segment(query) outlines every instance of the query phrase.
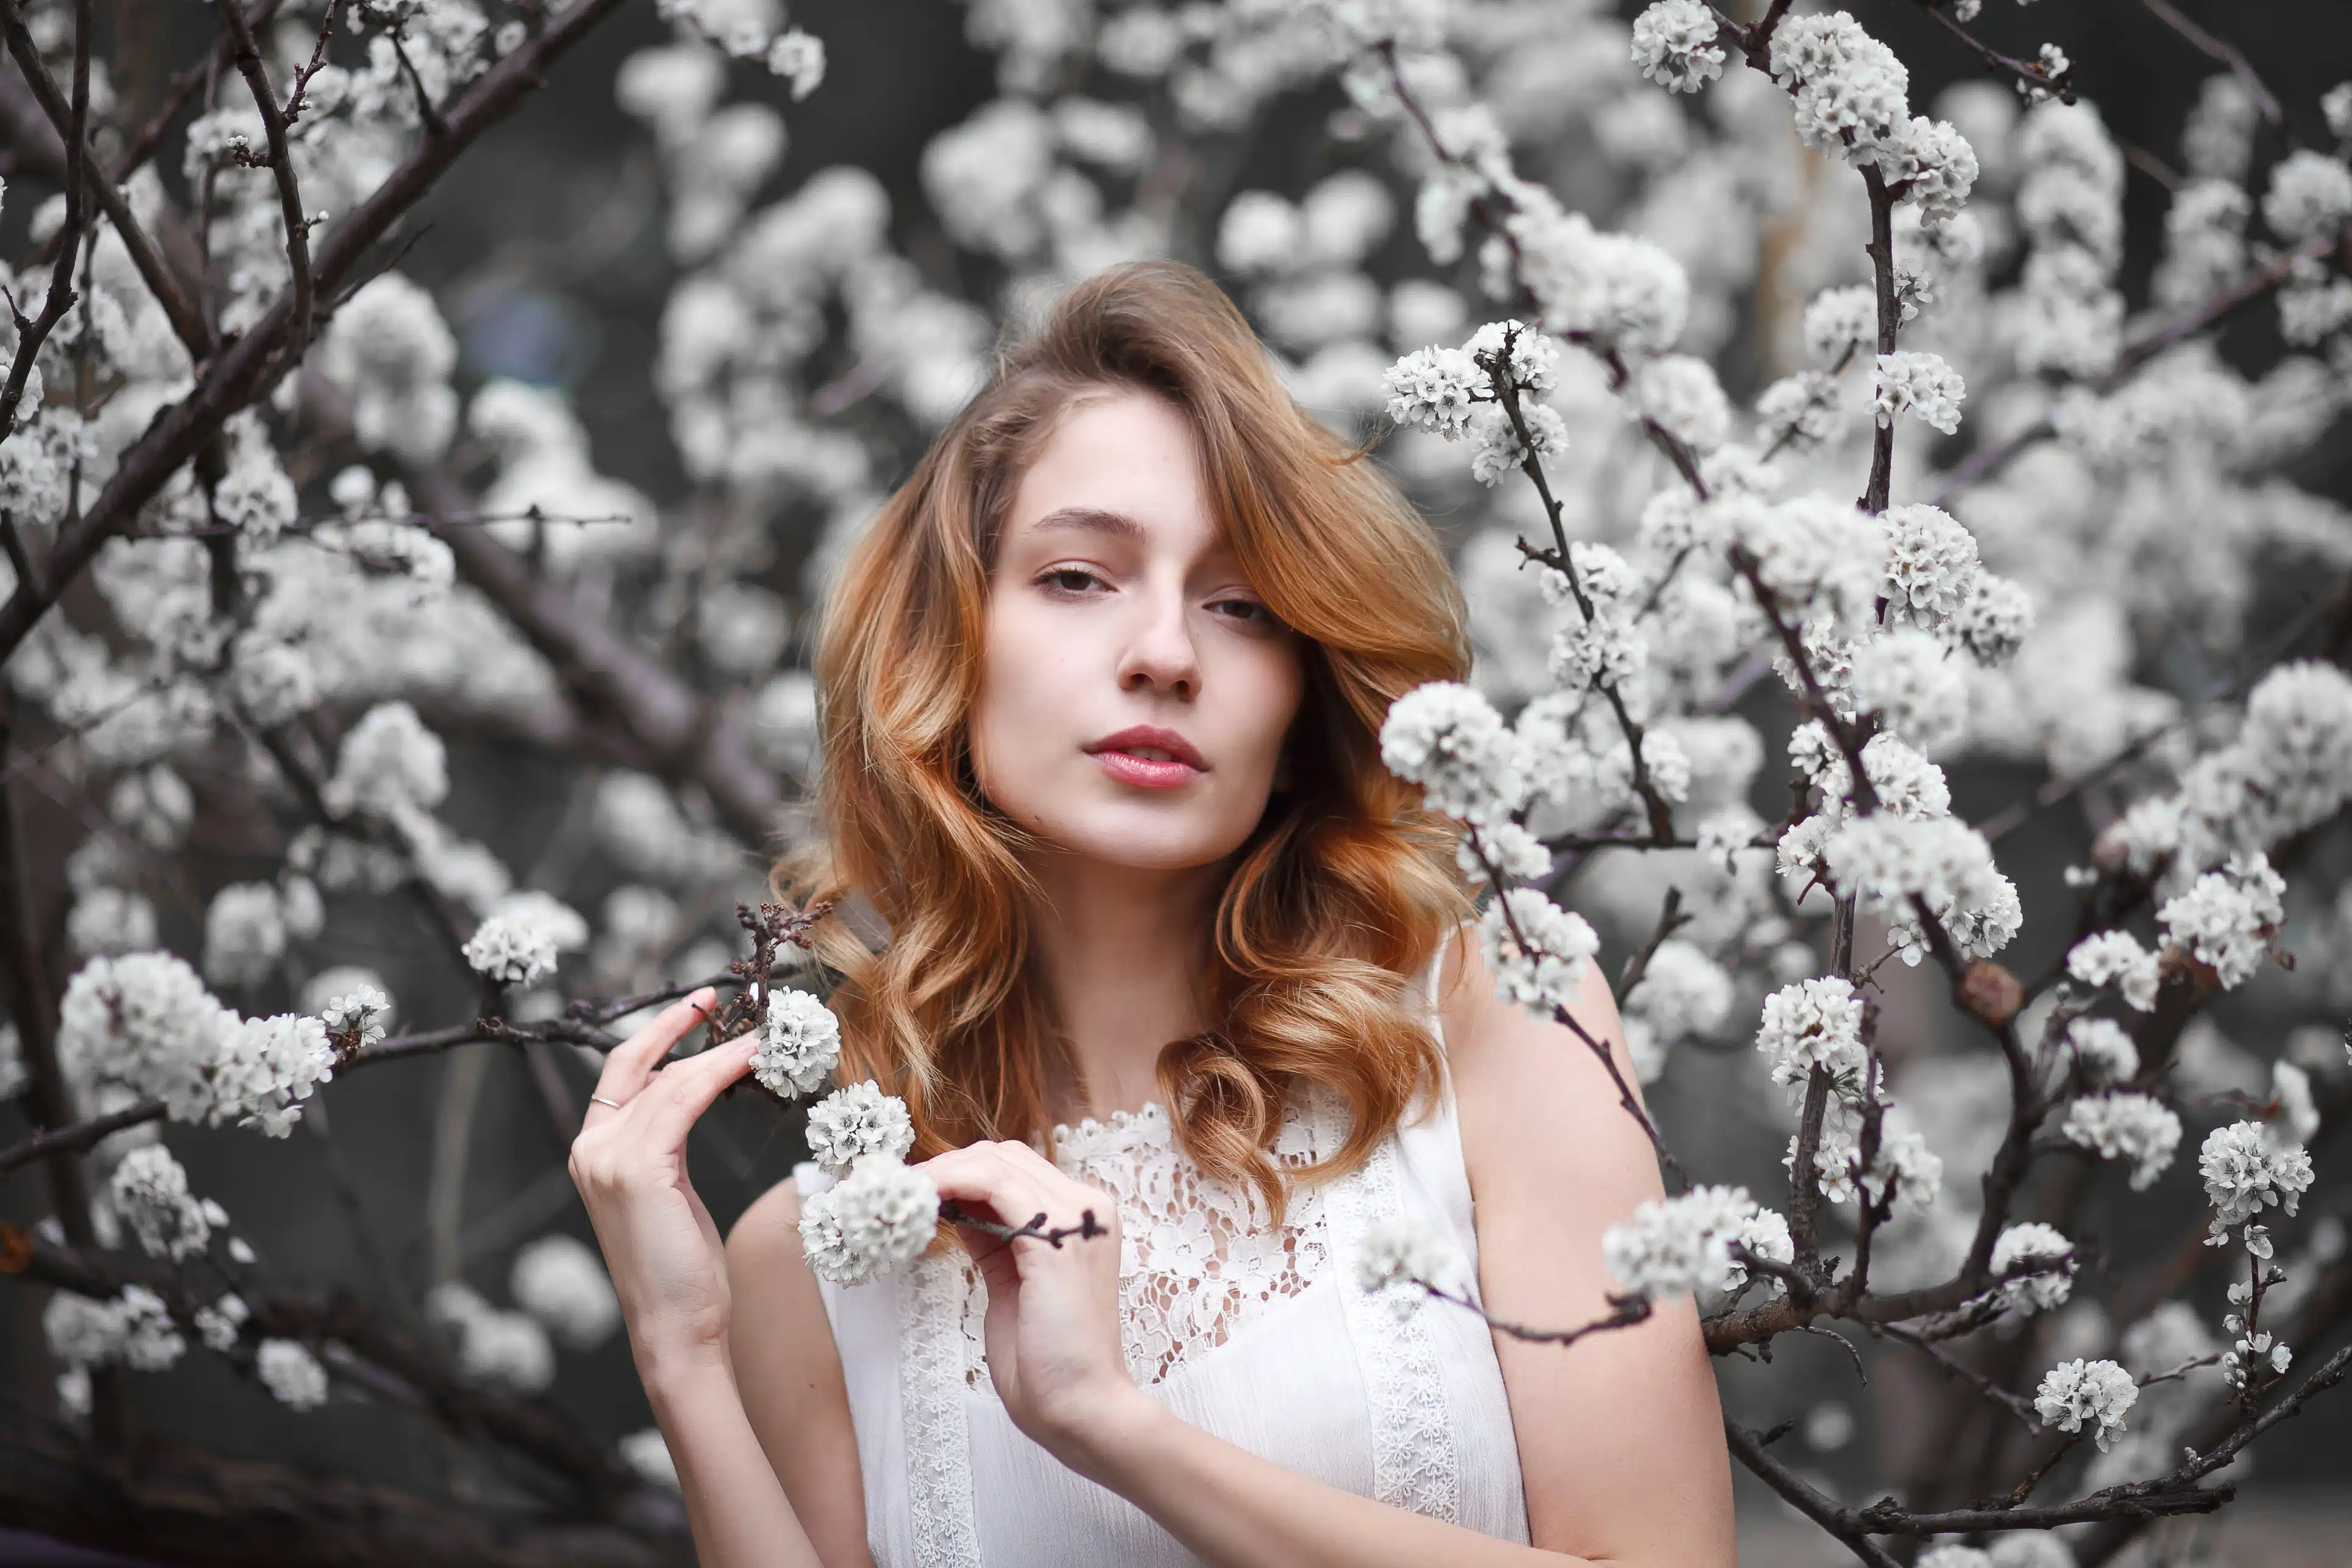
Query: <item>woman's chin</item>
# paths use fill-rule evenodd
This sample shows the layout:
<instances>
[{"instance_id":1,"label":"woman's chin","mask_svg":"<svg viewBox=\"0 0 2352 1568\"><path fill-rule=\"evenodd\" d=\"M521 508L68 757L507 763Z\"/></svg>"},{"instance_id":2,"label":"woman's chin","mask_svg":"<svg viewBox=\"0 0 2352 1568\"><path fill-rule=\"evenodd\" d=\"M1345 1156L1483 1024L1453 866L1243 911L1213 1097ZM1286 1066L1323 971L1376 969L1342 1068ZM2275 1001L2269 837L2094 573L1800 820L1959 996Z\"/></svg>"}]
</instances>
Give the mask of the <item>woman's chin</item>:
<instances>
[{"instance_id":1,"label":"woman's chin","mask_svg":"<svg viewBox=\"0 0 2352 1568\"><path fill-rule=\"evenodd\" d=\"M1042 825L1043 835L1057 847L1077 858L1141 871L1180 871L1213 864L1230 855L1247 837L1246 826L1237 833L1225 824L1202 824L1165 811L1113 809Z\"/></svg>"}]
</instances>

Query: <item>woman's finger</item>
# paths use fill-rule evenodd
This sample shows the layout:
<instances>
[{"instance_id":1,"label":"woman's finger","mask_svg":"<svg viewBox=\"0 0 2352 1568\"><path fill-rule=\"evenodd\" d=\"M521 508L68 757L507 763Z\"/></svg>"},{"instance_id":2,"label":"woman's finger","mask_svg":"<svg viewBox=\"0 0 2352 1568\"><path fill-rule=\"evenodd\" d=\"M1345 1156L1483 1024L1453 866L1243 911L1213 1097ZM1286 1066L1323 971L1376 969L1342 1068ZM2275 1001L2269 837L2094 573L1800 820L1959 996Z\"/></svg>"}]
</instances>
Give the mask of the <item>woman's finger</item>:
<instances>
[{"instance_id":1,"label":"woman's finger","mask_svg":"<svg viewBox=\"0 0 2352 1568\"><path fill-rule=\"evenodd\" d=\"M690 1129L727 1087L745 1075L760 1045L758 1030L751 1030L687 1059L668 1065L656 1073L641 1094L642 1137L662 1149L682 1146Z\"/></svg>"},{"instance_id":2,"label":"woman's finger","mask_svg":"<svg viewBox=\"0 0 2352 1568\"><path fill-rule=\"evenodd\" d=\"M640 1030L608 1053L594 1093L612 1106L592 1100L587 1111L591 1119L613 1114L613 1106L626 1106L644 1087L667 1052L698 1023L708 1017L715 1003L715 989L705 986L665 1008Z\"/></svg>"},{"instance_id":3,"label":"woman's finger","mask_svg":"<svg viewBox=\"0 0 2352 1568\"><path fill-rule=\"evenodd\" d=\"M937 1184L943 1199L952 1199L965 1205L984 1204L1005 1225L1019 1227L1042 1213L1050 1226L1075 1221L1080 1209L1087 1205L1079 1199L1073 1184L1058 1181L1051 1184L1011 1160L1005 1152L992 1145L984 1144L946 1152L919 1165Z\"/></svg>"}]
</instances>

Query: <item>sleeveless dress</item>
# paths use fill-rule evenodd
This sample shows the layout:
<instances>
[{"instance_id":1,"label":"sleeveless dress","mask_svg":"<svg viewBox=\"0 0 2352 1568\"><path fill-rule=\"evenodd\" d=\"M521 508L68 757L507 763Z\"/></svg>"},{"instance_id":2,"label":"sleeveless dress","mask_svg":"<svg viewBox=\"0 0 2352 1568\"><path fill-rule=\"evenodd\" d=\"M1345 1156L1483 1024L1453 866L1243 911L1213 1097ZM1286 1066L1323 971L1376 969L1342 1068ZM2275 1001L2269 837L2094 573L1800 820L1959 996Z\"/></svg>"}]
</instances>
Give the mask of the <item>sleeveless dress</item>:
<instances>
[{"instance_id":1,"label":"sleeveless dress","mask_svg":"<svg viewBox=\"0 0 2352 1568\"><path fill-rule=\"evenodd\" d=\"M1250 1195L1205 1176L1178 1148L1160 1105L1053 1129L1053 1156L1062 1171L1116 1196L1122 1226L1121 1327L1125 1357L1136 1381L1181 1419L1305 1477L1517 1543L1529 1541L1517 1447L1491 1335L1472 1312L1433 1301L1402 1317L1357 1287L1348 1262L1369 1223L1402 1207L1427 1216L1475 1270L1477 1239L1449 1076L1441 1064L1439 1093L1418 1124L1398 1127L1356 1172L1294 1193L1280 1230L1252 1226ZM948 1247L860 1287L819 1285L845 1377L863 1478L869 1546L879 1568L1190 1568L1199 1561L1151 1518L1118 1495L1074 1474L1016 1429L996 1395L983 1360L984 1287L961 1251ZM1293 1103L1274 1151L1284 1164L1307 1164L1339 1146L1348 1127L1346 1108L1319 1089ZM793 1172L804 1195L828 1183L815 1165ZM1429 1023L1442 1047L1433 963L1428 986Z\"/></svg>"}]
</instances>

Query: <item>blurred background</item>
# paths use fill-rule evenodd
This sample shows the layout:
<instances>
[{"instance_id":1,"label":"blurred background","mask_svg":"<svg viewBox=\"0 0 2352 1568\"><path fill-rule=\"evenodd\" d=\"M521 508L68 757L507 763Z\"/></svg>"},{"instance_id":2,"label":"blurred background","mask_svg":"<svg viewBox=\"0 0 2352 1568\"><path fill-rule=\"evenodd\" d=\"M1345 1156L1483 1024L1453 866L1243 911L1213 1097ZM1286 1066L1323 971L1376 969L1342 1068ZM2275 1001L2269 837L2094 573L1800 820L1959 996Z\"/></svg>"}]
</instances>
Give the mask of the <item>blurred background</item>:
<instances>
[{"instance_id":1,"label":"blurred background","mask_svg":"<svg viewBox=\"0 0 2352 1568\"><path fill-rule=\"evenodd\" d=\"M647 3L604 26L432 192L400 269L431 292L456 339L460 399L498 377L562 394L622 506L642 496L667 512L698 492L657 384L665 314L685 268L672 226L677 183L642 121L614 107L623 63L674 36ZM588 1239L546 1089L514 1051L485 1044L327 1085L289 1140L174 1127L170 1140L199 1193L216 1197L274 1268L420 1308L425 1285L455 1273L493 1303L509 1303L517 1247L551 1233ZM789 17L824 42L825 79L803 102L756 70L732 81L730 100L772 104L786 140L750 202L774 203L842 165L866 171L887 198L887 244L940 296L993 302L1014 269L945 221L925 155L1005 89L1006 32L1049 31L1066 6L912 0L799 0ZM760 886L753 858L702 879L617 867L598 774L455 711L438 716L455 785L441 815L465 838L496 846L520 885L593 910L625 883L664 885L676 901L646 951L599 965L643 980L712 973L740 950L730 909ZM2136 166L2125 190L2124 294L2147 300L2186 112L2217 66L2129 0L1989 0L1976 31L2011 54L2056 42ZM216 1359L192 1353L169 1373L136 1380L140 1417L221 1451L455 1495L498 1495L502 1479L427 1425L357 1400L299 1415L268 1401ZM1916 1403L1943 1394L1930 1372L1874 1353L1867 1385L1839 1344L1807 1338L1776 1345L1773 1366L1718 1363L1727 1407L1753 1426L1798 1424L1778 1452L1850 1501L1906 1468ZM2174 1533L2179 1559L2291 1567L2352 1560L2352 1398L2324 1399L2237 1470L2253 1502L2200 1534ZM1272 94L1243 134L1202 133L1185 171L1200 190L1299 192L1370 157L1334 82ZM1679 1054L1648 1094L1673 1146L1702 1152L1703 1177L1776 1189L1783 1126L1757 1113L1747 1037ZM2319 96L2352 75L2352 13L2338 0L2180 0L2180 11L2244 49L2305 140L2324 143ZM2254 987L2221 1000L2191 1062L2209 1093L2265 1093L2270 1062L2351 955L2320 923L2291 993ZM803 486L762 510L737 571L782 606L780 667L801 665L822 555L839 536L840 493ZM330 911L335 952L380 974L407 1026L464 1016L470 1004L425 929L394 901ZM697 1150L697 1181L722 1227L803 1156L793 1117L741 1096L718 1107ZM1600 146L1610 132L1567 69L1557 86L1558 134L1522 164L1574 206L1622 207L1644 171ZM273 866L283 848L232 812L205 810L179 864L188 881L156 905L166 946L200 949L205 890ZM148 100L210 35L207 6L98 0L124 100ZM2001 847L2030 915L2022 949L2048 952L2072 918L2058 875L2085 858L2093 824L2073 806L2042 814ZM861 439L861 493L885 494L921 449L920 422L864 413L861 361L846 352L809 370L812 404ZM562 1356L549 1397L580 1429L614 1439L651 1423L622 1336ZM1784 372L1794 300L1779 297L1769 255L1711 356L1737 402ZM1853 14L1907 62L1915 107L1984 73L1909 0L1854 0ZM2199 1127L2152 1203L2092 1204L2117 1274L2147 1263L2195 1202ZM0 1383L8 1400L44 1406L55 1373L42 1344L39 1292L0 1287ZM1794 1566L1843 1559L1741 1475L1746 1562ZM1888 1028L1925 1054L1958 1031L1933 970L1886 970ZM1979 820L2049 776L2036 759L1950 762L1956 814ZM1647 932L1653 885L1638 881L1580 904L1602 926L1612 971ZM2352 447L2338 418L2286 476L2318 497L2352 502ZM48 885L84 830L66 803L27 792L22 806ZM2313 1152L2322 1178L2305 1224L2352 1207L2342 1130L2324 1127ZM2265 367L2283 353L2272 310L2234 317L2223 341L2232 362ZM1383 282L1429 270L1408 222L1396 225L1361 263ZM1491 525L1491 514L1451 493L1433 493L1433 520L1459 546ZM647 854L726 858L688 799L686 825ZM1178 219L1169 248L1223 275L1210 223ZM43 1211L37 1168L0 1177L0 1215ZM35 206L11 174L0 254L19 255ZM1743 710L1777 747L1789 728L1776 692L1761 689ZM461 437L451 465L487 480L500 462L488 441ZM574 1108L593 1079L588 1062L563 1051L555 1070ZM0 1561L78 1562L16 1537ZM2267 599L2294 584L2258 584L2245 619L2263 625ZM2212 1281L2189 1288L2204 1317L2219 1320ZM0 1144L26 1131L15 1109L0 1105ZM1756 245L1753 226L1727 222L1726 246ZM1814 200L1851 201L1853 192L1826 181ZM1974 1179L1952 1159L1947 1189Z\"/></svg>"}]
</instances>

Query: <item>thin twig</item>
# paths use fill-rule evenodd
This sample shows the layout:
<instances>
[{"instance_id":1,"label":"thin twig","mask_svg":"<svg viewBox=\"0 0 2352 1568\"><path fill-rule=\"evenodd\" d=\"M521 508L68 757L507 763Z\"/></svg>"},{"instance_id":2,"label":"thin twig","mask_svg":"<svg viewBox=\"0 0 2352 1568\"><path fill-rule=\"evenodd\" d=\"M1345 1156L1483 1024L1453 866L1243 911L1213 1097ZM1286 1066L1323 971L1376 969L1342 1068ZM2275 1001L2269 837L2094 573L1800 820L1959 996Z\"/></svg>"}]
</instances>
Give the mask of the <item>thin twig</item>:
<instances>
[{"instance_id":1,"label":"thin twig","mask_svg":"<svg viewBox=\"0 0 2352 1568\"><path fill-rule=\"evenodd\" d=\"M215 5L234 44L233 58L247 86L262 122L284 226L286 252L291 276L291 315L286 334L286 353L299 357L312 334L315 283L307 236L310 221L303 209L288 135L288 119L269 82L256 43L237 0L215 0ZM334 7L331 4L319 44L321 49L332 26ZM298 85L294 97L298 110L302 86Z\"/></svg>"},{"instance_id":2,"label":"thin twig","mask_svg":"<svg viewBox=\"0 0 2352 1568\"><path fill-rule=\"evenodd\" d=\"M2143 7L2207 57L2226 67L2246 90L2267 123L2276 132L2286 129L2279 100L2264 83L2248 58L2239 48L2204 29L2166 0L2142 0Z\"/></svg>"}]
</instances>

